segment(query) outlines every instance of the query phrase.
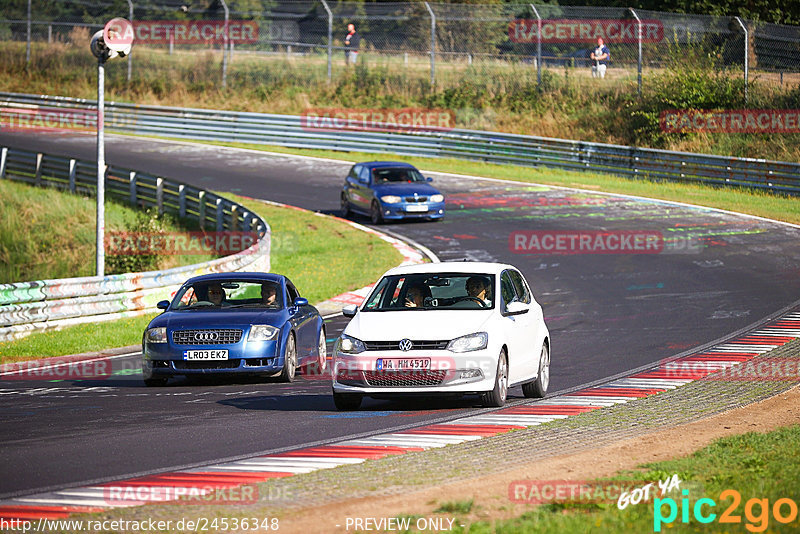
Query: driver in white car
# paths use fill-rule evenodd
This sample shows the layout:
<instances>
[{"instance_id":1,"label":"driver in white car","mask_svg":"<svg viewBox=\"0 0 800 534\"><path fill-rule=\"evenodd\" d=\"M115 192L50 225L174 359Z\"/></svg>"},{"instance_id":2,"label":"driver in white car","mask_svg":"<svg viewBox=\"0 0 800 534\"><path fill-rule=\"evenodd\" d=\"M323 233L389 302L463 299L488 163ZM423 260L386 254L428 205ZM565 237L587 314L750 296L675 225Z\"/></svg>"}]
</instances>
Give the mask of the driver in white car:
<instances>
[{"instance_id":1,"label":"driver in white car","mask_svg":"<svg viewBox=\"0 0 800 534\"><path fill-rule=\"evenodd\" d=\"M471 276L466 283L466 289L469 296L479 299L487 306L491 306L490 297L490 288L488 283L484 277L478 276Z\"/></svg>"}]
</instances>

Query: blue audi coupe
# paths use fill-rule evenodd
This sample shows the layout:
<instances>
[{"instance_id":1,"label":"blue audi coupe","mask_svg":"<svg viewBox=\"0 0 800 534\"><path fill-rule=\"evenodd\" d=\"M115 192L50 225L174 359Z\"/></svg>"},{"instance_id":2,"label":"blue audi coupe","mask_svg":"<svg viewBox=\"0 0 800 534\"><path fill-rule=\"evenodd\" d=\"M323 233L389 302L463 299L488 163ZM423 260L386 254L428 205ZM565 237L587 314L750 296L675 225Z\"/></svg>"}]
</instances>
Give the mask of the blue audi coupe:
<instances>
[{"instance_id":1,"label":"blue audi coupe","mask_svg":"<svg viewBox=\"0 0 800 534\"><path fill-rule=\"evenodd\" d=\"M305 368L306 373L322 373L326 366L327 353L324 323L317 309L310 305L287 277L278 274L256 273L216 273L191 278L184 283L171 301L160 301L157 306L165 311L150 322L143 335L142 368L144 381L147 386L164 386L172 376L236 374L240 373L279 377L281 381L292 382L299 367Z\"/></svg>"}]
</instances>

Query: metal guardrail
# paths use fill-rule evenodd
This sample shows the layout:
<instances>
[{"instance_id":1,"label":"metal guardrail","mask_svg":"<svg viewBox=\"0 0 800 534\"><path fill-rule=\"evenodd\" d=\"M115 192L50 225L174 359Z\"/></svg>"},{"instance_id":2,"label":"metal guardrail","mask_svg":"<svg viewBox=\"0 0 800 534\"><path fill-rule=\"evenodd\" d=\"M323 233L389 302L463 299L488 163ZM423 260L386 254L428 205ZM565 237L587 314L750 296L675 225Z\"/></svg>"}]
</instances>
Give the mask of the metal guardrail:
<instances>
[{"instance_id":1,"label":"metal guardrail","mask_svg":"<svg viewBox=\"0 0 800 534\"><path fill-rule=\"evenodd\" d=\"M196 140L264 144L296 148L308 148L475 160L493 163L551 167L577 171L591 171L646 179L704 183L712 185L748 187L795 195L800 194L800 164L762 159L719 156L492 132L458 129L441 131L383 132L314 128L304 126L302 117L270 114L134 105L106 101L106 129L122 133ZM96 102L89 100L0 92L0 125L8 123L21 107L32 113L57 113L63 109L84 110L96 109Z\"/></svg>"},{"instance_id":2,"label":"metal guardrail","mask_svg":"<svg viewBox=\"0 0 800 534\"><path fill-rule=\"evenodd\" d=\"M35 330L47 330L85 322L96 322L152 313L158 300L166 299L189 277L205 273L244 270L269 271L271 232L266 221L239 204L202 189L131 169L108 166L105 180L107 196L127 202L136 207L157 209L159 214L167 212L198 221L201 228L222 231L257 232L259 239L253 246L239 253L203 263L149 272L0 284L0 341L16 340ZM39 186L54 187L88 195L95 194L97 180L96 163L0 146L0 179L9 179Z\"/></svg>"}]
</instances>

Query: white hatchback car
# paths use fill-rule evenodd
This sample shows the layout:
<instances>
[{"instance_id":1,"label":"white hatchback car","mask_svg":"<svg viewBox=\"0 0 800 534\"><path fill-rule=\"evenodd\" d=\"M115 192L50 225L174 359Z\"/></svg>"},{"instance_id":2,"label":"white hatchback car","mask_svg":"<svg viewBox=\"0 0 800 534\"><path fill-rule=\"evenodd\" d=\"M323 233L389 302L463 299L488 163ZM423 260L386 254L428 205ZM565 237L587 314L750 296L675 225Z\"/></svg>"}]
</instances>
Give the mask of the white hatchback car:
<instances>
[{"instance_id":1,"label":"white hatchback car","mask_svg":"<svg viewBox=\"0 0 800 534\"><path fill-rule=\"evenodd\" d=\"M541 309L522 274L513 266L499 263L447 262L399 267L386 272L360 307L350 306L343 309L344 316L353 317L335 344L332 371L332 389L336 407L341 410L353 410L359 407L364 396L380 398L400 395L481 394L484 406L504 406L509 386L521 384L525 397L544 397L549 384L550 340Z\"/></svg>"}]
</instances>

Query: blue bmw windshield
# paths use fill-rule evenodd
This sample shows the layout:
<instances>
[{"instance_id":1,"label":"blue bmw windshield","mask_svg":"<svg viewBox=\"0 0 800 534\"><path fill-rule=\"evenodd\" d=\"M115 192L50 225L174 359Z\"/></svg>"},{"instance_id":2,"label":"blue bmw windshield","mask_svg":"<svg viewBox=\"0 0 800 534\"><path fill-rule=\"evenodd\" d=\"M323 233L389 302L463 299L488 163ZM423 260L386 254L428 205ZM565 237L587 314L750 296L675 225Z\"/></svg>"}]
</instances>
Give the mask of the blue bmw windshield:
<instances>
[{"instance_id":1,"label":"blue bmw windshield","mask_svg":"<svg viewBox=\"0 0 800 534\"><path fill-rule=\"evenodd\" d=\"M425 182L426 180L416 169L403 167L394 167L390 168L381 168L373 169L373 180L376 185L401 182Z\"/></svg>"}]
</instances>

